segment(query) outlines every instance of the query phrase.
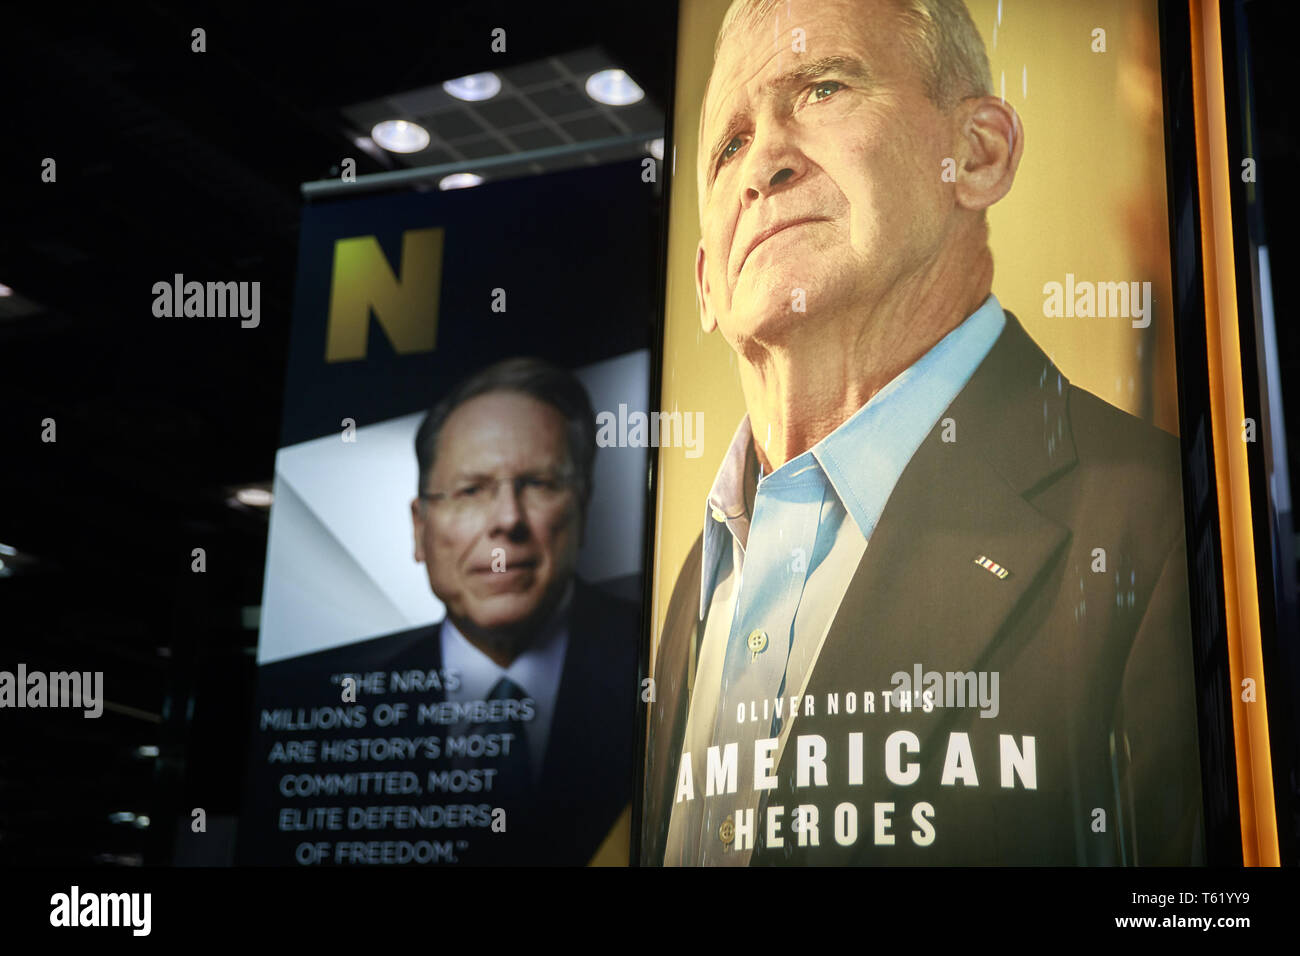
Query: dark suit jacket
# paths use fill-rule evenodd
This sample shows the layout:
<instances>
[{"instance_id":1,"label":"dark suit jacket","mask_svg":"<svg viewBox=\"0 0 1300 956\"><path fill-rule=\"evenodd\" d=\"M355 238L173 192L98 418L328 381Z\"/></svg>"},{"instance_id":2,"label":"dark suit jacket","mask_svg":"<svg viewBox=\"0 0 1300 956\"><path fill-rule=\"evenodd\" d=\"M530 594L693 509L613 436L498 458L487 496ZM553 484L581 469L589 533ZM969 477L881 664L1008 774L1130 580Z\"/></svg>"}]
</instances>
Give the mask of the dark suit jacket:
<instances>
[{"instance_id":1,"label":"dark suit jacket","mask_svg":"<svg viewBox=\"0 0 1300 956\"><path fill-rule=\"evenodd\" d=\"M254 728L254 765L240 849L245 862L294 864L293 848L302 841L437 840L465 839L470 847L457 855L469 864L580 865L587 864L632 798L639 615L636 606L575 579L565 658L541 774L527 807L508 809L506 833L492 833L489 828L280 833L276 828L276 814L281 807L458 804L493 805L492 793L468 791L460 794L422 792L399 797L350 795L284 798L276 788L285 773L324 773L415 771L423 789L427 770L448 769L446 758L315 764L267 764L266 756L275 740L336 740L348 738L445 735L451 727L416 722L417 706L446 700L443 690L369 696L360 689L356 703L366 705L371 718L364 727L275 733ZM340 706L341 686L328 680L332 674L442 670L439 623L279 661L259 668L258 713L270 708ZM410 716L394 727L378 727L372 717L378 702L407 702ZM478 765L490 768L495 761L484 757Z\"/></svg>"},{"instance_id":2,"label":"dark suit jacket","mask_svg":"<svg viewBox=\"0 0 1300 956\"><path fill-rule=\"evenodd\" d=\"M806 693L814 699L815 715L795 718L777 770L777 788L761 794L752 863L1134 864L1202 862L1201 803L1178 441L1067 382L1012 314L993 348L908 464L888 501L817 658ZM651 706L644 829L646 862L662 861L703 622L699 620L701 545L698 539L677 579L655 663L657 703ZM925 671L998 671L1001 713L990 719L969 708L884 713L880 696L896 670L911 673L918 662ZM1036 740L1036 790L1000 785L1000 734ZM905 787L885 779L884 740L897 728L917 733L920 780ZM795 736L817 734L827 740L827 786L795 787ZM952 733L968 734L979 786L940 785ZM787 816L800 803L819 807L819 846L798 846ZM827 715L828 693L876 691L875 714ZM859 837L849 846L833 839L833 811L843 801L856 805ZM853 730L865 733L864 784L848 785L847 737ZM892 803L891 845L875 845L873 825L875 803ZM784 807L783 847L767 845L765 808ZM927 847L911 816L919 802L932 805L933 840ZM974 561L984 555L1010 572L1003 580ZM704 755L695 756L695 793L703 792ZM955 422L955 441L943 442L944 418ZM1095 549L1105 549L1105 572L1094 571ZM749 755L741 755L740 773L752 772Z\"/></svg>"}]
</instances>

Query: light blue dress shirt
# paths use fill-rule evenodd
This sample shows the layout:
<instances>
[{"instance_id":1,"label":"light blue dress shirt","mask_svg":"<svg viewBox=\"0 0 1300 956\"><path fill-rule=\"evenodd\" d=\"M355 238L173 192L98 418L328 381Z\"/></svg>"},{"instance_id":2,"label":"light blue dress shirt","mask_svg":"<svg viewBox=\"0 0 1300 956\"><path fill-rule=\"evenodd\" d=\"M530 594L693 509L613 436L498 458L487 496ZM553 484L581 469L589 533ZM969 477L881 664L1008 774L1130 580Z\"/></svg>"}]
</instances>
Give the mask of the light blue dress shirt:
<instances>
[{"instance_id":1,"label":"light blue dress shirt","mask_svg":"<svg viewBox=\"0 0 1300 956\"><path fill-rule=\"evenodd\" d=\"M912 456L987 355L1004 328L1005 317L997 298L990 295L979 309L879 391L864 406L817 445L758 480L752 514L746 514L744 490L746 451L753 439L747 416L739 427L710 494L703 539L700 615L708 620L682 751L690 757L696 783L693 799L674 802L666 862L744 864L750 855L721 844L717 826L735 811L758 806L749 767L756 739L780 736L784 719L773 716L770 723L739 722L736 715L751 702L800 694L843 593L898 480ZM737 792L708 796L704 792L705 748L739 742L741 769ZM725 639L725 647L708 645Z\"/></svg>"}]
</instances>

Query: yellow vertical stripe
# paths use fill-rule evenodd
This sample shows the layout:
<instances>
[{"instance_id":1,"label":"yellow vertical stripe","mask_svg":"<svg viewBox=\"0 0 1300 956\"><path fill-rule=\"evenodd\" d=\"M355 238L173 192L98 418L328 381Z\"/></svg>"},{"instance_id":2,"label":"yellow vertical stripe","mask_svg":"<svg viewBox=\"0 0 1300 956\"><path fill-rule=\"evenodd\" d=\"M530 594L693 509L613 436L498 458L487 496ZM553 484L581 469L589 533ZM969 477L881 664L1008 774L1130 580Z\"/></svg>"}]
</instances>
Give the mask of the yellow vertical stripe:
<instances>
[{"instance_id":1,"label":"yellow vertical stripe","mask_svg":"<svg viewBox=\"0 0 1300 956\"><path fill-rule=\"evenodd\" d=\"M1233 698L1233 723L1242 832L1243 860L1247 866L1280 865L1267 719L1247 454L1242 429L1245 415L1231 225L1231 193L1234 171L1228 154L1222 47L1218 0L1189 0L1194 101L1212 429L1223 562L1226 625ZM1254 680L1255 702L1242 701L1244 679Z\"/></svg>"}]
</instances>

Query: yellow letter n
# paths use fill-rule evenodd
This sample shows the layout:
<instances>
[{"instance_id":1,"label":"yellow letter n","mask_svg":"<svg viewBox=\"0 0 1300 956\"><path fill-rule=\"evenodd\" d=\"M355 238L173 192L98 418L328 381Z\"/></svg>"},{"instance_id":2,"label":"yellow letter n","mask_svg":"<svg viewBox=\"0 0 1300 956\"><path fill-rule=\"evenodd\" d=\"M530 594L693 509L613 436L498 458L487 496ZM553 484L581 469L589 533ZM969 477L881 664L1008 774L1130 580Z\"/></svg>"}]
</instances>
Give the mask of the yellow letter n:
<instances>
[{"instance_id":1,"label":"yellow letter n","mask_svg":"<svg viewBox=\"0 0 1300 956\"><path fill-rule=\"evenodd\" d=\"M329 307L326 353L327 363L365 359L369 317L372 312L398 355L434 350L436 338L444 231L441 227L406 231L403 235L401 268L402 280L398 281L375 236L352 237L336 241Z\"/></svg>"}]
</instances>

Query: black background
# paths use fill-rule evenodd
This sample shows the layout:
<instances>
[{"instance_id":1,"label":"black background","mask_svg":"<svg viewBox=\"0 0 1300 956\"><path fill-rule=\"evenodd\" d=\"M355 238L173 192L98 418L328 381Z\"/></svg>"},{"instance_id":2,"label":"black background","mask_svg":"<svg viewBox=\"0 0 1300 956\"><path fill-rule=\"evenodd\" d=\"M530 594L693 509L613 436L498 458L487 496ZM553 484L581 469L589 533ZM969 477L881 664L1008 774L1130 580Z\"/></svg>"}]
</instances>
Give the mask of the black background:
<instances>
[{"instance_id":1,"label":"black background","mask_svg":"<svg viewBox=\"0 0 1300 956\"><path fill-rule=\"evenodd\" d=\"M598 43L619 59L665 113L669 105L674 14L669 4L574 0L552 3L451 0L435 4L8 4L0 14L0 280L45 307L39 315L0 321L0 538L35 561L0 583L0 641L4 660L39 669L104 670L112 675L109 699L132 710L89 721L72 714L7 712L0 750L0 864L201 863L175 834L193 806L205 807L214 836L238 808L254 663L254 632L241 625L240 609L260 603L266 515L225 504L231 486L270 479L279 437L301 201L298 184L326 177L353 145L339 132L338 111L344 105L488 68L524 62ZM1293 271L1299 160L1294 106L1293 4L1284 0L1247 0L1259 139L1256 152L1275 279L1273 288L1293 475L1300 475L1300 342ZM151 285L173 275L262 282L262 323L255 331L231 322L154 320ZM125 809L149 813L150 828L109 824L108 812ZM489 61L488 35L498 25L508 30L509 52ZM208 574L189 572L193 547L207 548ZM58 184L40 182L41 159L58 159ZM208 53L190 53L190 29L207 29ZM58 443L41 443L41 419L57 420ZM159 746L158 759L135 757L139 745ZM358 174L381 169L360 154Z\"/></svg>"}]
</instances>

